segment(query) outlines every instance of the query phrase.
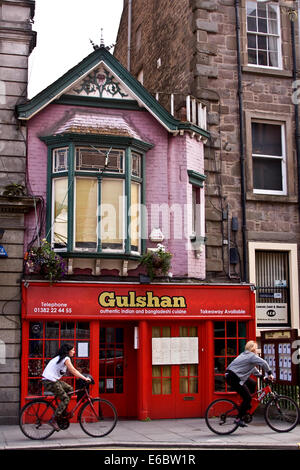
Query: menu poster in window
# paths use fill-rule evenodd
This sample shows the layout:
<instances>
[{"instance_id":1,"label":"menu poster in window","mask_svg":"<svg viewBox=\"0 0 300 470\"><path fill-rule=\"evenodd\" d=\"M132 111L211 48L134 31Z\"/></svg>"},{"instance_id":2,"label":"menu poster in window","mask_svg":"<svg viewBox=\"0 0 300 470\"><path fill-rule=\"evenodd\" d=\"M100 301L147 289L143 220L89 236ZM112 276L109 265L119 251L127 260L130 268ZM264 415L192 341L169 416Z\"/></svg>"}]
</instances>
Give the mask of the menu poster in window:
<instances>
[{"instance_id":1,"label":"menu poster in window","mask_svg":"<svg viewBox=\"0 0 300 470\"><path fill-rule=\"evenodd\" d=\"M152 364L154 365L175 364L198 364L198 338L194 337L178 337L174 338L152 338Z\"/></svg>"}]
</instances>

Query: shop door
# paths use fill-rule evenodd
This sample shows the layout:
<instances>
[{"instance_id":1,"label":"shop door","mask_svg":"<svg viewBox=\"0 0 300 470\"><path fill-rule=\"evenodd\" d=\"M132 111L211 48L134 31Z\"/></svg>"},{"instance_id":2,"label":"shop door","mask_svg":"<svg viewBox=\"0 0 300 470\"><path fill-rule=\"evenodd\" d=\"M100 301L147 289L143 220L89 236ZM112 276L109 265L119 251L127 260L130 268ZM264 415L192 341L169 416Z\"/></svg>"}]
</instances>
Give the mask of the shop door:
<instances>
[{"instance_id":1,"label":"shop door","mask_svg":"<svg viewBox=\"0 0 300 470\"><path fill-rule=\"evenodd\" d=\"M200 325L185 324L183 325L176 325L152 326L152 338L184 338L187 345L187 355L188 357L189 338L198 338L198 356L197 360L190 363L181 356L177 364L160 364L152 365L152 409L151 411L153 418L180 418L195 417L200 415L201 397L200 387L201 383L200 375L199 352L199 341Z\"/></svg>"},{"instance_id":2,"label":"shop door","mask_svg":"<svg viewBox=\"0 0 300 470\"><path fill-rule=\"evenodd\" d=\"M115 405L119 417L135 417L137 413L136 405L137 401L136 365L137 367L136 351L134 348L134 342L133 337L134 327L123 325L117 327L109 324L100 323L99 364L99 392L101 397L110 401Z\"/></svg>"}]
</instances>

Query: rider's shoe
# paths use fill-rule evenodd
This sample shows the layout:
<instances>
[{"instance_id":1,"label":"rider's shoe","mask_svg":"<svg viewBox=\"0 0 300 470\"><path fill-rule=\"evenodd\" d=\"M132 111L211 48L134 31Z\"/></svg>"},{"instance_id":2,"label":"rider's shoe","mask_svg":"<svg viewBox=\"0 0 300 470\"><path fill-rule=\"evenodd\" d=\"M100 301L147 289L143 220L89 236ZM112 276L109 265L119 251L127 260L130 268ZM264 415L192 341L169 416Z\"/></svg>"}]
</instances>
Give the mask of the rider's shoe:
<instances>
[{"instance_id":1,"label":"rider's shoe","mask_svg":"<svg viewBox=\"0 0 300 470\"><path fill-rule=\"evenodd\" d=\"M49 423L57 432L61 430L60 429L57 422L55 417L52 417L49 422Z\"/></svg>"},{"instance_id":2,"label":"rider's shoe","mask_svg":"<svg viewBox=\"0 0 300 470\"><path fill-rule=\"evenodd\" d=\"M247 425L242 419L238 418L235 420L236 425L237 424L239 425L237 426L243 427L247 427Z\"/></svg>"}]
</instances>

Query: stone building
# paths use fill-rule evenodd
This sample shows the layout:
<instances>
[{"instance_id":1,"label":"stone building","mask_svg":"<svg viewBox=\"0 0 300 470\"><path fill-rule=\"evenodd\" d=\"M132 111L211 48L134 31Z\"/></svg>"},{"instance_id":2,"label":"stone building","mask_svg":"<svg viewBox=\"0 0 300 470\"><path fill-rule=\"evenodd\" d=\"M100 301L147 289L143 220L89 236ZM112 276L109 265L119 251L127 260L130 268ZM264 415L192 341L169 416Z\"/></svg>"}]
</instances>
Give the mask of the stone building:
<instances>
[{"instance_id":1,"label":"stone building","mask_svg":"<svg viewBox=\"0 0 300 470\"><path fill-rule=\"evenodd\" d=\"M28 209L34 207L34 199L31 197L26 178L26 130L24 126L20 125L15 116L15 106L27 98L28 66L28 57L35 45L35 34L32 30L35 5L34 0L3 0L0 4L0 246L0 381L0 423L8 423L16 421L19 407L20 378L21 330L21 283L23 263L24 216Z\"/></svg>"},{"instance_id":2,"label":"stone building","mask_svg":"<svg viewBox=\"0 0 300 470\"><path fill-rule=\"evenodd\" d=\"M171 101L174 114L186 112L185 120L190 121L199 101L208 107L207 124L211 137L205 146L206 202L206 280L210 282L251 282L256 284L256 311L258 328L299 328L298 261L299 225L299 139L297 77L299 65L299 45L297 5L291 2L248 0L172 0L133 1L125 0L114 54L165 106Z\"/></svg>"}]
</instances>

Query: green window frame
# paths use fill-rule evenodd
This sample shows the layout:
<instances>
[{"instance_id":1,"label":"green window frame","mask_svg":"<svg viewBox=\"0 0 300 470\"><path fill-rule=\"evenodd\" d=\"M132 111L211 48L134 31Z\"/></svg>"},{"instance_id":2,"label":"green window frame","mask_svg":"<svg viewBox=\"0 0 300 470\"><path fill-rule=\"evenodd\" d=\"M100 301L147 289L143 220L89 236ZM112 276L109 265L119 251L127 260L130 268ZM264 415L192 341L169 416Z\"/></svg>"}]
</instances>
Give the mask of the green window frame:
<instances>
[{"instance_id":1,"label":"green window frame","mask_svg":"<svg viewBox=\"0 0 300 470\"><path fill-rule=\"evenodd\" d=\"M64 134L64 136L53 136L41 138L48 146L47 219L46 226L47 238L54 250L59 252L63 256L71 255L77 257L136 258L145 251L143 208L145 201L145 154L152 146L147 143L129 138L107 138L107 136L78 136Z\"/></svg>"}]
</instances>

